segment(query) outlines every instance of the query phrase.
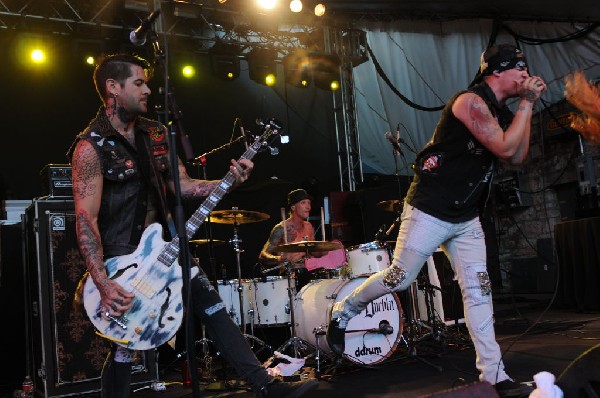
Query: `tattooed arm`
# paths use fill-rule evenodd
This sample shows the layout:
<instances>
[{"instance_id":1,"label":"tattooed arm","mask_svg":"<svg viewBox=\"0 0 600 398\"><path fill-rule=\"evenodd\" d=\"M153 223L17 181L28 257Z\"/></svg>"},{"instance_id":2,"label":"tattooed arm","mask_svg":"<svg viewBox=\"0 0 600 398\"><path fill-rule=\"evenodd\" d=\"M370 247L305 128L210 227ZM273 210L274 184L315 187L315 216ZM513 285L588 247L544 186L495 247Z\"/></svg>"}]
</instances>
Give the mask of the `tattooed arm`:
<instances>
[{"instance_id":1,"label":"tattooed arm","mask_svg":"<svg viewBox=\"0 0 600 398\"><path fill-rule=\"evenodd\" d=\"M91 144L84 139L77 143L72 160L72 174L76 221L76 232L79 249L85 263L88 272L100 293L103 308L107 310L113 315L119 316L131 305L133 294L128 292L115 282L108 278L105 269L103 259L103 253L98 225L98 217L103 186L103 180L99 158Z\"/></svg>"},{"instance_id":2,"label":"tattooed arm","mask_svg":"<svg viewBox=\"0 0 600 398\"><path fill-rule=\"evenodd\" d=\"M280 263L284 261L283 256L273 252L273 247L284 243L284 239L283 228L282 223L278 223L273 229L267 241L263 247L259 255L259 259L263 260L264 263L269 264L273 264Z\"/></svg>"},{"instance_id":3,"label":"tattooed arm","mask_svg":"<svg viewBox=\"0 0 600 398\"><path fill-rule=\"evenodd\" d=\"M189 176L182 162L178 159L180 183L181 185L182 196L184 199L208 196L216 187L221 180L204 180L194 179ZM236 179L233 188L234 188L247 180L253 167L253 163L249 160L243 158L239 163L234 160L231 161L232 165L229 167ZM174 193L174 184L171 178L168 182L169 189Z\"/></svg>"},{"instance_id":4,"label":"tattooed arm","mask_svg":"<svg viewBox=\"0 0 600 398\"><path fill-rule=\"evenodd\" d=\"M513 121L504 132L481 97L472 93L465 93L459 96L453 105L452 110L454 114L470 131L478 141L503 162L513 165L521 164L528 154L529 146L531 120L534 103L538 98L545 85L536 86L537 81L542 82L538 77L532 77L525 80L519 91L520 100Z\"/></svg>"}]
</instances>

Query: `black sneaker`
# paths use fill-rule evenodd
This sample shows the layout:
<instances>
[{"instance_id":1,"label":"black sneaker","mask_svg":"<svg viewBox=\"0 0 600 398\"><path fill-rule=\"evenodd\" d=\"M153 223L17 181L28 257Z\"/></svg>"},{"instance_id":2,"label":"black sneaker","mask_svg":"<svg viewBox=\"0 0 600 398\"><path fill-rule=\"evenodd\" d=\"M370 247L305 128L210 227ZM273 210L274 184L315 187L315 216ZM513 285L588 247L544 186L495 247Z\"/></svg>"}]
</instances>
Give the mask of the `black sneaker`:
<instances>
[{"instance_id":1,"label":"black sneaker","mask_svg":"<svg viewBox=\"0 0 600 398\"><path fill-rule=\"evenodd\" d=\"M319 383L316 379L294 382L283 382L278 379L274 379L273 381L263 388L257 393L257 397L280 398L298 398L315 389Z\"/></svg>"},{"instance_id":2,"label":"black sneaker","mask_svg":"<svg viewBox=\"0 0 600 398\"><path fill-rule=\"evenodd\" d=\"M525 384L518 383L509 379L500 382L495 384L494 386L500 398L509 397L528 397L530 393L535 389L530 386Z\"/></svg>"},{"instance_id":3,"label":"black sneaker","mask_svg":"<svg viewBox=\"0 0 600 398\"><path fill-rule=\"evenodd\" d=\"M345 328L339 327L339 320L340 319L336 318L331 320L328 326L326 334L326 338L329 345L333 352L340 356L344 354L345 348Z\"/></svg>"}]
</instances>

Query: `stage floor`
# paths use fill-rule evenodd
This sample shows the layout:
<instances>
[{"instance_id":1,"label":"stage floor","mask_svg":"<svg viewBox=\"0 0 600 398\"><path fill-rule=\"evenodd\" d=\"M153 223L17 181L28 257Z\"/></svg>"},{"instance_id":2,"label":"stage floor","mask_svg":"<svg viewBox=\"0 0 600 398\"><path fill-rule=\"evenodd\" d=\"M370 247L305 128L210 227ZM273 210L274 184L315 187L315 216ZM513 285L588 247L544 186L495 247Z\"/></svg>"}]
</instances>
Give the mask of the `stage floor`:
<instances>
[{"instance_id":1,"label":"stage floor","mask_svg":"<svg viewBox=\"0 0 600 398\"><path fill-rule=\"evenodd\" d=\"M452 325L439 332L435 338L426 334L426 330L416 331L421 340L415 346L417 357L408 355L403 341L389 354L388 358L372 366L360 366L354 362L344 361L338 366L333 366L335 361L323 361L320 366L322 371L319 386L308 397L419 397L441 392L477 381L477 373L475 367L475 354L463 325ZM496 298L496 326L497 338L504 353L504 360L508 374L519 382L532 381L534 374L545 370L558 377L568 365L586 351L600 343L600 313L586 314L552 308L546 312L542 312L548 300L543 297ZM236 378L231 370L221 369L221 359L215 359L210 374L205 371L201 372L200 397L253 397ZM182 386L181 362L169 361L167 352L159 363L160 380L166 383L166 391L155 391L144 385L137 386L132 398L175 398L192 396L192 388ZM288 337L276 328L260 328L253 334L275 348ZM303 369L306 377L316 377L314 359L308 359ZM256 351L262 361L270 356L264 348ZM209 379L215 377L218 383L208 384ZM206 363L200 360L198 366L203 367Z\"/></svg>"}]
</instances>

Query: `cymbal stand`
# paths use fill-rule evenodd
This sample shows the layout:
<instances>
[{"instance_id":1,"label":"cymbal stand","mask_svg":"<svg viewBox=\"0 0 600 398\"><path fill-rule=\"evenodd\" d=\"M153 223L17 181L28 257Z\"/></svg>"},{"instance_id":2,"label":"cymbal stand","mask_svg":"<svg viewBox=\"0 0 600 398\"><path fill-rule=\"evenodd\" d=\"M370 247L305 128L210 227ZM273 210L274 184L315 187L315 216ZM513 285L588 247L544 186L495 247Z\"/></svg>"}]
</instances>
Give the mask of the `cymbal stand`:
<instances>
[{"instance_id":1,"label":"cymbal stand","mask_svg":"<svg viewBox=\"0 0 600 398\"><path fill-rule=\"evenodd\" d=\"M436 365L422 357L417 351L417 343L424 338L419 336L423 323L418 318L416 305L417 291L417 282L416 279L404 293L406 309L405 313L406 317L406 338L403 334L402 339L406 345L407 357L413 358L436 369L439 372L443 372L443 367Z\"/></svg>"},{"instance_id":2,"label":"cymbal stand","mask_svg":"<svg viewBox=\"0 0 600 398\"><path fill-rule=\"evenodd\" d=\"M293 263L286 263L286 270L288 286L288 294L290 311L291 329L291 337L283 344L277 350L282 353L291 346L293 349L293 358L300 358L300 349L304 349L306 351L315 349L309 343L296 336L296 328L294 306L293 298L295 297L295 288L292 284L291 280L292 268ZM308 249L306 256L308 259Z\"/></svg>"},{"instance_id":3,"label":"cymbal stand","mask_svg":"<svg viewBox=\"0 0 600 398\"><path fill-rule=\"evenodd\" d=\"M245 311L243 300L243 289L241 267L241 254L244 250L242 249L240 245L242 241L238 234L238 224L235 220L233 224L233 237L228 241L232 245L236 254L236 259L237 273L238 283L237 287L239 302L240 320L243 334L246 332Z\"/></svg>"}]
</instances>

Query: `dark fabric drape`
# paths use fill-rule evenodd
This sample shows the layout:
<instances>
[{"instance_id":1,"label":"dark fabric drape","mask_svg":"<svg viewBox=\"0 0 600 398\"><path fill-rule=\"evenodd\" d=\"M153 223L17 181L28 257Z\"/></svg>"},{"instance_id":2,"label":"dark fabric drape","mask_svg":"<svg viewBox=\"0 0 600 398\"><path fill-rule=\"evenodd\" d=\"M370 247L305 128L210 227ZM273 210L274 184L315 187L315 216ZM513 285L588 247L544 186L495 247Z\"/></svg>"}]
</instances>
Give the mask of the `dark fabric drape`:
<instances>
[{"instance_id":1,"label":"dark fabric drape","mask_svg":"<svg viewBox=\"0 0 600 398\"><path fill-rule=\"evenodd\" d=\"M557 223L554 230L557 254L560 269L557 303L581 311L600 311L600 216L579 220Z\"/></svg>"}]
</instances>

